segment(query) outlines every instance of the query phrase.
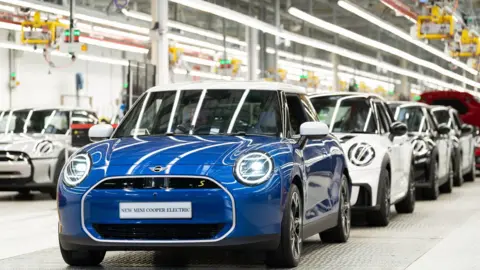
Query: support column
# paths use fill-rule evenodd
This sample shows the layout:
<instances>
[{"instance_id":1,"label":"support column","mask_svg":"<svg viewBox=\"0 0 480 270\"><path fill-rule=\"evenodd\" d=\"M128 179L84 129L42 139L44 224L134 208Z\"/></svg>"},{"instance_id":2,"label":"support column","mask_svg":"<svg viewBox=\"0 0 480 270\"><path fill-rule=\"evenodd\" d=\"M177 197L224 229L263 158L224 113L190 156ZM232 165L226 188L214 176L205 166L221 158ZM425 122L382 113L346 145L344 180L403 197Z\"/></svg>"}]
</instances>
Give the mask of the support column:
<instances>
[{"instance_id":1,"label":"support column","mask_svg":"<svg viewBox=\"0 0 480 270\"><path fill-rule=\"evenodd\" d=\"M258 30L254 28L246 27L246 33L248 50L247 54L248 65L248 69L247 80L257 80L258 78L257 74L257 70L259 67L259 57L257 48L258 42Z\"/></svg>"},{"instance_id":2,"label":"support column","mask_svg":"<svg viewBox=\"0 0 480 270\"><path fill-rule=\"evenodd\" d=\"M410 100L410 86L408 81L408 77L404 75L401 76L400 96L400 100ZM405 59L401 59L401 68L403 69L407 69L408 67L408 63Z\"/></svg>"},{"instance_id":3,"label":"support column","mask_svg":"<svg viewBox=\"0 0 480 270\"><path fill-rule=\"evenodd\" d=\"M332 86L334 91L340 91L340 87L338 73L338 55L333 53L331 55L331 62L333 66L332 71L333 69L333 81Z\"/></svg>"},{"instance_id":4,"label":"support column","mask_svg":"<svg viewBox=\"0 0 480 270\"><path fill-rule=\"evenodd\" d=\"M274 71L276 75L275 77L276 82L279 78L277 71L278 72L279 65L278 64L279 56L278 54L279 48L281 41L280 37L276 36L275 37L275 42L274 46L275 52L273 61L273 65ZM281 27L280 8L280 1L282 0L275 0L275 25L279 31Z\"/></svg>"},{"instance_id":5,"label":"support column","mask_svg":"<svg viewBox=\"0 0 480 270\"><path fill-rule=\"evenodd\" d=\"M465 90L467 87L467 86L465 82L462 82L462 86ZM463 70L463 74L462 74L465 79L467 77L466 72L467 71Z\"/></svg>"},{"instance_id":6,"label":"support column","mask_svg":"<svg viewBox=\"0 0 480 270\"><path fill-rule=\"evenodd\" d=\"M169 56L168 47L169 47L167 35L168 29L167 23L168 23L168 0L163 0L159 1L151 1L151 5L153 30L151 34L152 46L151 62L156 66L156 85L168 84L169 80Z\"/></svg>"}]
</instances>

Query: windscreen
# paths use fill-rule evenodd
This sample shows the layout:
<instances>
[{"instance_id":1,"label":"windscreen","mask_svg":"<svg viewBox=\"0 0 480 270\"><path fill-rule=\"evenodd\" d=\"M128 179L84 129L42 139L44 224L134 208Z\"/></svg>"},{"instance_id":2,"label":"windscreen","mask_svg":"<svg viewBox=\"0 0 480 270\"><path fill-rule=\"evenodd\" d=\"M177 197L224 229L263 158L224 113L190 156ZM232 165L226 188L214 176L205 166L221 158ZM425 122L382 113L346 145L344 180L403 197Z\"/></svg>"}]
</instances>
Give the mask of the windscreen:
<instances>
[{"instance_id":1,"label":"windscreen","mask_svg":"<svg viewBox=\"0 0 480 270\"><path fill-rule=\"evenodd\" d=\"M247 94L245 90L216 90L195 90L151 92L143 96L141 100L135 105L118 128L114 137L145 136L152 135L212 135L237 134L279 136L282 127L279 106L278 95L277 91L249 90Z\"/></svg>"},{"instance_id":2,"label":"windscreen","mask_svg":"<svg viewBox=\"0 0 480 270\"><path fill-rule=\"evenodd\" d=\"M446 124L449 126L451 126L451 119L448 110L435 110L434 109L433 114L438 124Z\"/></svg>"},{"instance_id":3,"label":"windscreen","mask_svg":"<svg viewBox=\"0 0 480 270\"><path fill-rule=\"evenodd\" d=\"M7 117L2 118L0 121L0 132L11 133L31 133L54 134L65 134L68 130L68 117L66 112L51 109L49 110L15 110Z\"/></svg>"},{"instance_id":4,"label":"windscreen","mask_svg":"<svg viewBox=\"0 0 480 270\"><path fill-rule=\"evenodd\" d=\"M375 117L370 103L367 99L355 97L353 98L345 98L345 96L324 96L320 97L310 98L320 120L329 126L331 131L337 133L376 133Z\"/></svg>"},{"instance_id":5,"label":"windscreen","mask_svg":"<svg viewBox=\"0 0 480 270\"><path fill-rule=\"evenodd\" d=\"M425 128L426 123L426 119L422 109L418 107L414 107L408 106L410 107L400 107L396 120L402 122L406 124L409 132L419 132L423 129Z\"/></svg>"}]
</instances>

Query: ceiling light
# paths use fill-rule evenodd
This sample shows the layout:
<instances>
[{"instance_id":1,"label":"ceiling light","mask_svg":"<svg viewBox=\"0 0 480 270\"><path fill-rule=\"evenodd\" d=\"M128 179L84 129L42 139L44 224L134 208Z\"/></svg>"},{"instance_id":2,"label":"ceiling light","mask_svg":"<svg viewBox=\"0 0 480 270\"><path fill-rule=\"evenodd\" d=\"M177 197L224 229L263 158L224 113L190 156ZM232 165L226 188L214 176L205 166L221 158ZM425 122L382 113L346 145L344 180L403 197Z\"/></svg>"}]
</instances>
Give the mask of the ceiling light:
<instances>
[{"instance_id":1,"label":"ceiling light","mask_svg":"<svg viewBox=\"0 0 480 270\"><path fill-rule=\"evenodd\" d=\"M0 5L0 10L8 11L9 12L14 13L16 11L15 7L11 6L4 5Z\"/></svg>"},{"instance_id":2,"label":"ceiling light","mask_svg":"<svg viewBox=\"0 0 480 270\"><path fill-rule=\"evenodd\" d=\"M353 4L346 1L339 1L338 5L343 8L370 22L391 33L419 47L449 62L465 70L474 75L478 75L478 71L470 67L466 64L460 61L449 56L442 51L430 46L419 40L413 38L409 34L398 28L369 13L368 12Z\"/></svg>"},{"instance_id":3,"label":"ceiling light","mask_svg":"<svg viewBox=\"0 0 480 270\"><path fill-rule=\"evenodd\" d=\"M461 82L463 82L472 86L480 88L480 83L474 81L463 76L443 68L435 64L416 57L396 48L358 34L354 32L315 17L292 6L288 11L291 15L310 23L318 27L338 34L355 41L374 48L379 49L402 58L418 65L431 69Z\"/></svg>"}]
</instances>

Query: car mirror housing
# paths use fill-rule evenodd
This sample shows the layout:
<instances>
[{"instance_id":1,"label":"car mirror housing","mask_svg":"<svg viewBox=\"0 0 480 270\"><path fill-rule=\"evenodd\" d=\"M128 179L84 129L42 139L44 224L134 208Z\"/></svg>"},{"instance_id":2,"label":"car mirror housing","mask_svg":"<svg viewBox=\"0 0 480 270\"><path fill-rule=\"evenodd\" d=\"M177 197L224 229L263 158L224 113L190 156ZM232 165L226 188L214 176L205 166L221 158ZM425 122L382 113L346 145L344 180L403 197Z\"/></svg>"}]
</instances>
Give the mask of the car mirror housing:
<instances>
[{"instance_id":1,"label":"car mirror housing","mask_svg":"<svg viewBox=\"0 0 480 270\"><path fill-rule=\"evenodd\" d=\"M320 122L304 122L300 127L300 134L301 136L310 137L318 137L325 136L329 134L329 130L328 126L324 123Z\"/></svg>"},{"instance_id":2,"label":"car mirror housing","mask_svg":"<svg viewBox=\"0 0 480 270\"><path fill-rule=\"evenodd\" d=\"M441 135L445 135L449 133L451 129L450 128L449 126L443 123L438 125L438 131Z\"/></svg>"},{"instance_id":3,"label":"car mirror housing","mask_svg":"<svg viewBox=\"0 0 480 270\"><path fill-rule=\"evenodd\" d=\"M91 141L94 142L104 140L109 138L112 134L114 129L113 129L112 125L108 124L98 124L90 128L88 134Z\"/></svg>"},{"instance_id":4,"label":"car mirror housing","mask_svg":"<svg viewBox=\"0 0 480 270\"><path fill-rule=\"evenodd\" d=\"M394 122L390 127L391 133L392 135L397 136L402 136L406 134L408 130L407 125L401 122Z\"/></svg>"},{"instance_id":5,"label":"car mirror housing","mask_svg":"<svg viewBox=\"0 0 480 270\"><path fill-rule=\"evenodd\" d=\"M467 124L463 124L461 128L461 132L464 134L471 133L473 133L473 129L472 126L471 126Z\"/></svg>"}]
</instances>

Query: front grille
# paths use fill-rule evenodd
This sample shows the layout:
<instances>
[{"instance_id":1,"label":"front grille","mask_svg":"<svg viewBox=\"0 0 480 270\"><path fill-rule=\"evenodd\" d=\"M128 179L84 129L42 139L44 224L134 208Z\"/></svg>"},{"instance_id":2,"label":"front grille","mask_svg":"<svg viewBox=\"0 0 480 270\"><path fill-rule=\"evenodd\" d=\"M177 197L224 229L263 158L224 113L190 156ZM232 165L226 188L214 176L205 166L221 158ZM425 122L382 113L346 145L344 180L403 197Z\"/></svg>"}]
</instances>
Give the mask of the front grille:
<instances>
[{"instance_id":1,"label":"front grille","mask_svg":"<svg viewBox=\"0 0 480 270\"><path fill-rule=\"evenodd\" d=\"M24 161L27 162L28 160L28 155L22 152L12 151L0 151L0 162L20 162Z\"/></svg>"},{"instance_id":2,"label":"front grille","mask_svg":"<svg viewBox=\"0 0 480 270\"><path fill-rule=\"evenodd\" d=\"M154 177L142 177L140 178L124 178L110 179L105 181L98 185L95 189L219 189L220 187L214 182L210 180L202 178L188 178L184 177L180 178Z\"/></svg>"},{"instance_id":3,"label":"front grille","mask_svg":"<svg viewBox=\"0 0 480 270\"><path fill-rule=\"evenodd\" d=\"M216 236L223 228L225 224L93 224L93 227L100 236L104 239L129 240L191 240L210 239Z\"/></svg>"}]
</instances>

